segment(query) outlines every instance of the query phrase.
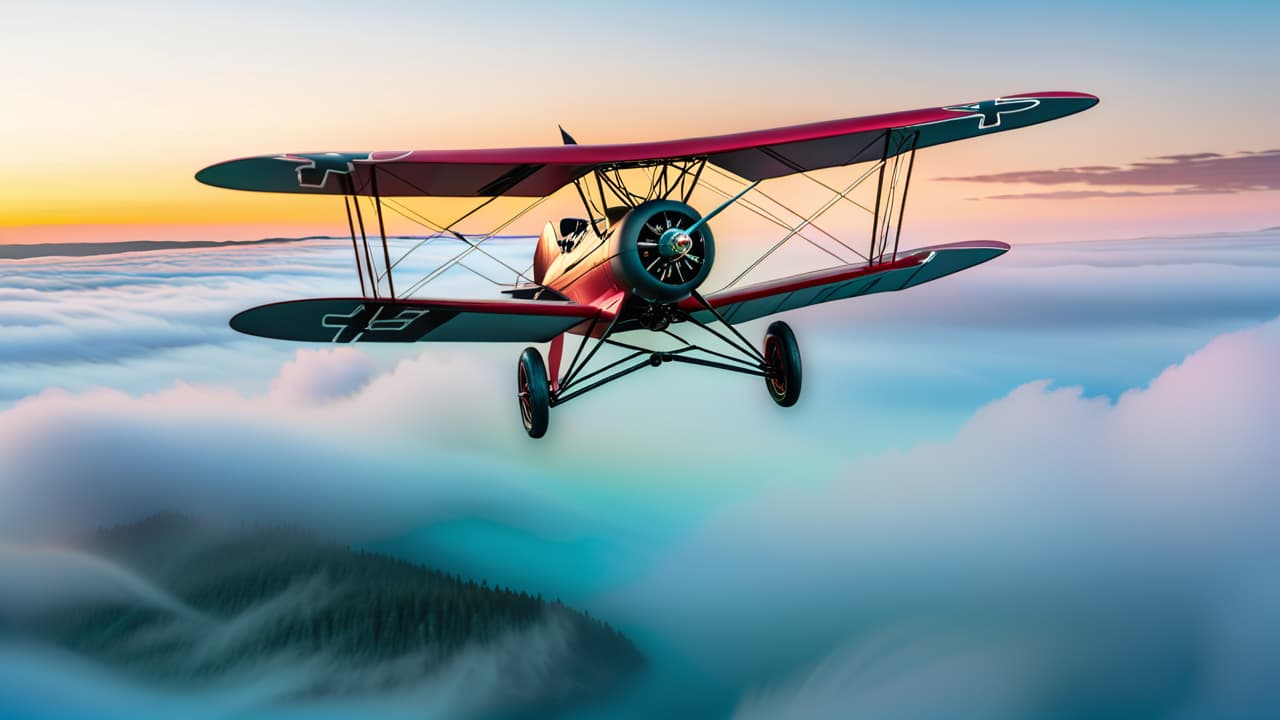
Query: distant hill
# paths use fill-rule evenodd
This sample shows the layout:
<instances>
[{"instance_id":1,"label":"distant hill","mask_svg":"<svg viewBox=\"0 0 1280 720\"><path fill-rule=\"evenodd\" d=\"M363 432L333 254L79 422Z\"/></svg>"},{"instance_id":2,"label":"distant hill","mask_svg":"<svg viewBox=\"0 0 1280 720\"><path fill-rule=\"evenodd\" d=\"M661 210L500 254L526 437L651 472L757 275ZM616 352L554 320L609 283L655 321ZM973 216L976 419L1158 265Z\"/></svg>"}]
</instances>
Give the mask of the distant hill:
<instances>
[{"instance_id":1,"label":"distant hill","mask_svg":"<svg viewBox=\"0 0 1280 720\"><path fill-rule=\"evenodd\" d=\"M41 257L82 257L123 253L187 249L210 248L289 243L320 239L330 239L329 236L311 236L300 238L270 238L246 241L140 241L41 243L0 245L0 259L27 259Z\"/></svg>"},{"instance_id":2,"label":"distant hill","mask_svg":"<svg viewBox=\"0 0 1280 720\"><path fill-rule=\"evenodd\" d=\"M469 581L397 559L324 543L297 529L260 527L228 528L182 515L164 514L134 524L101 530L83 540L85 550L138 573L178 602L103 601L58 608L27 622L27 631L62 648L142 680L186 686L245 675L286 662L306 667L308 679L296 694L307 697L372 693L411 688L460 662L469 666L461 681L478 675L473 668L482 657L491 669L485 684L471 689L484 694L510 687L510 696L494 704L521 708L567 704L604 694L644 664L632 642L605 623L539 596Z\"/></svg>"},{"instance_id":3,"label":"distant hill","mask_svg":"<svg viewBox=\"0 0 1280 720\"><path fill-rule=\"evenodd\" d=\"M204 249L276 244L287 244L318 240L350 240L349 236L314 235L294 238L267 238L255 240L207 241L129 241L107 242L71 242L16 244L0 244L0 260L18 260L47 257L84 257L133 252L149 252L191 249ZM536 239L536 236L522 235L500 235L489 238L488 243L499 243L512 240L525 241ZM392 239L417 240L435 236L419 235L394 235Z\"/></svg>"}]
</instances>

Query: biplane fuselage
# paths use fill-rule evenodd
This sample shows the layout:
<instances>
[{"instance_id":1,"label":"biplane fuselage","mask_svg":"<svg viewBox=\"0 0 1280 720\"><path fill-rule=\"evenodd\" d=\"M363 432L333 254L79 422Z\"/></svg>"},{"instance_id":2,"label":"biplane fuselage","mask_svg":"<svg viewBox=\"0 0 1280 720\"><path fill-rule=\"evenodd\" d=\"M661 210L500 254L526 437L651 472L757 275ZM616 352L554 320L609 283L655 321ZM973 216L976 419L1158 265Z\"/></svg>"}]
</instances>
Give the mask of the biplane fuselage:
<instances>
[{"instance_id":1,"label":"biplane fuselage","mask_svg":"<svg viewBox=\"0 0 1280 720\"><path fill-rule=\"evenodd\" d=\"M905 250L898 245L917 150L1053 120L1091 108L1098 98L1079 92L1042 92L947 106L711 137L620 145L577 145L566 133L564 146L508 149L286 154L245 158L209 166L195 176L208 185L245 190L342 196L361 293L359 297L292 300L249 309L232 317L231 326L242 333L277 339L325 342L406 342L433 341L550 342L550 373L537 347L525 348L517 366L517 396L525 429L534 438L546 432L550 408L648 366L679 362L762 377L774 402L787 407L798 400L801 380L799 348L786 322L772 323L759 350L735 328L737 324L809 305L914 287L993 259L1009 249L1003 242L969 241ZM743 207L781 227L782 237L724 286L707 293L702 287L715 261L714 217L729 207ZM550 195L572 184L586 216L546 224L535 246L531 276L482 249L483 244ZM385 205L462 245L456 255L408 287L392 273L404 256L393 262L382 217ZM516 274L507 299L473 300L421 297L421 288L474 253L486 255ZM834 195L812 212L769 213L745 197L763 181L799 173ZM738 284L779 248L797 236L836 259L835 266L745 285ZM408 196L473 197L480 204L452 223L433 223L419 213L407 214L389 198ZM813 221L840 201L852 202L870 215L870 237L858 242L819 230ZM465 235L454 227L499 197L531 197L533 203L487 234ZM850 184L839 189L809 175L810 171L867 164ZM605 344L630 353L595 370L585 370ZM876 182L875 206L854 202L848 195L863 182ZM705 186L724 200L712 209L694 207L693 192ZM561 369L565 334L583 335L571 360ZM704 169L742 188L734 193L702 180ZM648 346L631 336L620 342L615 334L642 330L665 347ZM684 334L696 329L719 343L715 348L687 340ZM380 244L369 236L374 219Z\"/></svg>"},{"instance_id":2,"label":"biplane fuselage","mask_svg":"<svg viewBox=\"0 0 1280 720\"><path fill-rule=\"evenodd\" d=\"M533 281L576 303L599 307L604 313L613 314L617 312L626 296L633 288L627 288L609 267L609 240L588 229L571 249L563 250L560 244L563 240L553 223L548 222L539 238L534 257Z\"/></svg>"},{"instance_id":3,"label":"biplane fuselage","mask_svg":"<svg viewBox=\"0 0 1280 720\"><path fill-rule=\"evenodd\" d=\"M686 299L699 288L707 273L694 274L692 261L687 261L681 269L689 274L687 282L681 283L673 290L660 281L660 273L650 274L642 271L647 263L639 246L641 240L628 232L632 213L645 212L645 207L631 211L601 234L583 220L570 218L561 221L560 225L577 223L581 229L565 237L554 223L546 223L535 248L532 279L536 285L575 303L599 308L602 320L611 320L620 315L652 325L671 322L669 318L655 312ZM713 261L713 241L709 229L702 233L699 258L709 270ZM629 273L623 258L640 259ZM585 323L568 331L575 334L587 332ZM688 252L692 241L686 241L677 251ZM597 322L596 337L605 327Z\"/></svg>"}]
</instances>

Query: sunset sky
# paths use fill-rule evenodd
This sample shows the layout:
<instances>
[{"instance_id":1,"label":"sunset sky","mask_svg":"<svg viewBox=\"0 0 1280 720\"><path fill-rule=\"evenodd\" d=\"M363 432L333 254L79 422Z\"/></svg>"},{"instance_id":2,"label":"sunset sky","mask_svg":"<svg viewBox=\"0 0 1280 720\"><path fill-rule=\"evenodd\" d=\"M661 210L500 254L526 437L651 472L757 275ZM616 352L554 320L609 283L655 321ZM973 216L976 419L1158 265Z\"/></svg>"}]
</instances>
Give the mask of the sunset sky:
<instances>
[{"instance_id":1,"label":"sunset sky","mask_svg":"<svg viewBox=\"0 0 1280 720\"><path fill-rule=\"evenodd\" d=\"M921 155L917 178L929 180L1096 166L1119 168L1168 156L1223 155L1211 169L1171 160L1167 172L1048 185L1023 182L915 182L906 234L918 244L978 237L1023 242L1259 228L1279 223L1280 156L1239 156L1275 149L1274 118L1280 107L1274 87L1280 7L1274 3L1084 2L1055 5L991 2L939 7L926 3L787 2L764 8L728 3L593 3L287 2L272 0L174 4L141 0L109 3L9 0L0 7L0 56L10 68L0 126L9 161L0 181L0 243L106 240L227 239L342 232L344 220L334 200L230 192L199 185L191 176L203 166L232 157L290 151L456 148L555 144L562 123L582 142L623 142L695 136L954 103L1022 92L1077 89L1103 98L1097 109L1050 125L930 150ZM1086 197L985 198L1059 191L1093 192Z\"/></svg>"}]
</instances>

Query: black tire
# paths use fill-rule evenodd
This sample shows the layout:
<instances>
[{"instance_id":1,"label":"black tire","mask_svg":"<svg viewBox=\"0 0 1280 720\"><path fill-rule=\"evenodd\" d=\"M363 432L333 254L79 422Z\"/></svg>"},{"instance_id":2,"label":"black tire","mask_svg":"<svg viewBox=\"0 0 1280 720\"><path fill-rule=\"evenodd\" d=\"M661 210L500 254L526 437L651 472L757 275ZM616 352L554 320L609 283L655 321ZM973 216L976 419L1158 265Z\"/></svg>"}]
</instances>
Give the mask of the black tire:
<instances>
[{"instance_id":1,"label":"black tire","mask_svg":"<svg viewBox=\"0 0 1280 720\"><path fill-rule=\"evenodd\" d=\"M517 382L517 396L523 424L528 435L533 438L540 438L547 432L549 422L550 396L548 375L541 355L536 348L529 347L522 352L518 361Z\"/></svg>"},{"instance_id":2,"label":"black tire","mask_svg":"<svg viewBox=\"0 0 1280 720\"><path fill-rule=\"evenodd\" d=\"M795 336L790 327L784 321L776 321L769 326L764 338L764 355L767 361L769 374L765 381L771 397L779 406L788 407L795 405L800 396L802 376L801 356Z\"/></svg>"}]
</instances>

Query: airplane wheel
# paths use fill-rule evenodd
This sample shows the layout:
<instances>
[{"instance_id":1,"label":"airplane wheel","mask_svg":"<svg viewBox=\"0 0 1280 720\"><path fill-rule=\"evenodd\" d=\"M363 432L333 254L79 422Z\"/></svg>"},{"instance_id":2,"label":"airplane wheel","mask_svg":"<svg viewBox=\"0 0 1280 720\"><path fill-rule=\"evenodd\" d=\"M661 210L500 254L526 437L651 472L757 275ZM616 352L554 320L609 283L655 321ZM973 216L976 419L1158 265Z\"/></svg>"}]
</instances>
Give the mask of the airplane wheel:
<instances>
[{"instance_id":1,"label":"airplane wheel","mask_svg":"<svg viewBox=\"0 0 1280 720\"><path fill-rule=\"evenodd\" d=\"M541 438L547 430L549 422L549 382L544 362L537 348L529 347L521 353L518 363L518 401L524 427L530 438Z\"/></svg>"},{"instance_id":2,"label":"airplane wheel","mask_svg":"<svg viewBox=\"0 0 1280 720\"><path fill-rule=\"evenodd\" d=\"M764 352L770 374L765 380L772 399L780 406L787 407L795 405L798 400L801 389L802 372L800 352L795 336L789 325L782 321L776 321L769 326L765 335Z\"/></svg>"}]
</instances>

